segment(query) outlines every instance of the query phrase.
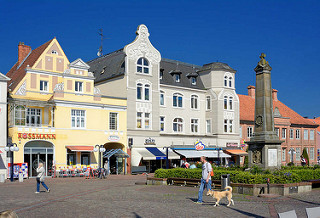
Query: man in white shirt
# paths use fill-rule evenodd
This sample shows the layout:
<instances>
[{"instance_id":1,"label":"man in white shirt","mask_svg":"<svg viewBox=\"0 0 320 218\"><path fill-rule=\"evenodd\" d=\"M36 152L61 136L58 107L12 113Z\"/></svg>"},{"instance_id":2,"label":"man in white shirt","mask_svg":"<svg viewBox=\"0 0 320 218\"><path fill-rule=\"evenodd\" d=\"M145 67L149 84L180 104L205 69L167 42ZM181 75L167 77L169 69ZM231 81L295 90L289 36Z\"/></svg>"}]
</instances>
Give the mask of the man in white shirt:
<instances>
[{"instance_id":1,"label":"man in white shirt","mask_svg":"<svg viewBox=\"0 0 320 218\"><path fill-rule=\"evenodd\" d=\"M198 201L194 203L200 204L204 203L202 202L203 192L205 187L208 189L206 190L211 190L211 175L212 167L210 163L208 162L207 161L205 156L201 156L200 161L201 159L202 165L202 175L200 189L199 187Z\"/></svg>"}]
</instances>

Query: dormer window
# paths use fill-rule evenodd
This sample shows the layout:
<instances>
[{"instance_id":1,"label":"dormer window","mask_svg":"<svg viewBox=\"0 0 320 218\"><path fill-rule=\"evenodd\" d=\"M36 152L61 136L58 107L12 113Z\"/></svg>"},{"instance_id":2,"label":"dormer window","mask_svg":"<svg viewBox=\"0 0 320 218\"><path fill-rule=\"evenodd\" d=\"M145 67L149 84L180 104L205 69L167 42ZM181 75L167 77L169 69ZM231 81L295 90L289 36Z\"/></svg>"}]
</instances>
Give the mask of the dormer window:
<instances>
[{"instance_id":1,"label":"dormer window","mask_svg":"<svg viewBox=\"0 0 320 218\"><path fill-rule=\"evenodd\" d=\"M53 50L52 49L51 54L57 54L59 53L55 50Z\"/></svg>"},{"instance_id":2,"label":"dormer window","mask_svg":"<svg viewBox=\"0 0 320 218\"><path fill-rule=\"evenodd\" d=\"M149 63L147 59L145 58L139 58L137 62L137 72L140 73L149 74Z\"/></svg>"},{"instance_id":3,"label":"dormer window","mask_svg":"<svg viewBox=\"0 0 320 218\"><path fill-rule=\"evenodd\" d=\"M191 83L192 85L196 85L197 81L196 77L191 77Z\"/></svg>"},{"instance_id":4,"label":"dormer window","mask_svg":"<svg viewBox=\"0 0 320 218\"><path fill-rule=\"evenodd\" d=\"M159 79L161 80L163 77L163 73L164 69L160 69Z\"/></svg>"},{"instance_id":5,"label":"dormer window","mask_svg":"<svg viewBox=\"0 0 320 218\"><path fill-rule=\"evenodd\" d=\"M175 82L180 82L180 78L181 78L180 74L175 74Z\"/></svg>"}]
</instances>

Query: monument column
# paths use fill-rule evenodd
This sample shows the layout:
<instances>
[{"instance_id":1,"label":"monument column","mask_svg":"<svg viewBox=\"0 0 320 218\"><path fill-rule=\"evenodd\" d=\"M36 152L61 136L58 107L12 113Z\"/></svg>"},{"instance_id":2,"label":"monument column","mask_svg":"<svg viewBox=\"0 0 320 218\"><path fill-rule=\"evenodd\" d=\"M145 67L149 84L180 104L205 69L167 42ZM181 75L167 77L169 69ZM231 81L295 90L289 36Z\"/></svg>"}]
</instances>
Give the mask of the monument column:
<instances>
[{"instance_id":1,"label":"monument column","mask_svg":"<svg viewBox=\"0 0 320 218\"><path fill-rule=\"evenodd\" d=\"M274 130L273 101L272 97L271 74L272 69L269 64L265 59L266 56L263 52L260 57L258 64L255 69L256 75L255 105L254 135L248 143L249 147L248 151L249 157L249 167L255 165L259 166L263 168L279 168L281 165L281 143L284 141L280 141L279 138Z\"/></svg>"}]
</instances>

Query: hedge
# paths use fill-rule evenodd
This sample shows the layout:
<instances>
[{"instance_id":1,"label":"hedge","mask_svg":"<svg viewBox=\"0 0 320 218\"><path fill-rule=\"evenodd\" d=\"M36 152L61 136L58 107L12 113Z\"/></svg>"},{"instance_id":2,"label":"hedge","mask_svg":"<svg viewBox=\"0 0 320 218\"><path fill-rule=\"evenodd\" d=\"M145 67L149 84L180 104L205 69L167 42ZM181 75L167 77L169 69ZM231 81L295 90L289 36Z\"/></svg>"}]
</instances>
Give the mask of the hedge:
<instances>
[{"instance_id":1,"label":"hedge","mask_svg":"<svg viewBox=\"0 0 320 218\"><path fill-rule=\"evenodd\" d=\"M247 171L235 170L231 170L227 168L214 168L214 173L213 180L220 180L222 174L230 174L230 178L231 182L235 183L256 184L261 184L266 183L268 177L270 179L270 183L277 184L293 183L298 182L314 179L320 179L320 168L312 169L296 169L290 170L286 169L271 171L263 171L259 173L255 173ZM177 168L173 169L159 169L155 171L155 178L187 178L200 179L202 175L202 170L197 168L198 169L192 169Z\"/></svg>"}]
</instances>

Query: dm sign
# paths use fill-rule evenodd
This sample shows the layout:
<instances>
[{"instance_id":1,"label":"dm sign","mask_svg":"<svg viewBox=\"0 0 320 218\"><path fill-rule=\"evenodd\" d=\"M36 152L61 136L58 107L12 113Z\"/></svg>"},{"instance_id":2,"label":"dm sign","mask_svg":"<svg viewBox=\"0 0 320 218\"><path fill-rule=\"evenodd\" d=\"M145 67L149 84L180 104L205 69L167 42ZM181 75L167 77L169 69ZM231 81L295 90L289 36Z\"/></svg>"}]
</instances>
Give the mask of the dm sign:
<instances>
[{"instance_id":1,"label":"dm sign","mask_svg":"<svg viewBox=\"0 0 320 218\"><path fill-rule=\"evenodd\" d=\"M202 150L206 147L205 146L201 141L197 141L195 144L195 149L198 150Z\"/></svg>"}]
</instances>

